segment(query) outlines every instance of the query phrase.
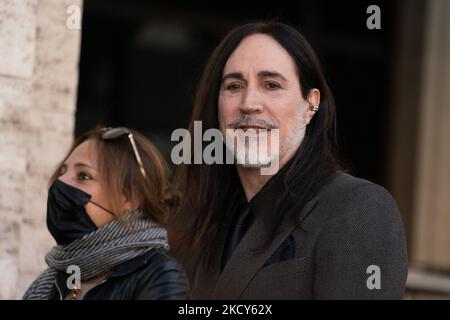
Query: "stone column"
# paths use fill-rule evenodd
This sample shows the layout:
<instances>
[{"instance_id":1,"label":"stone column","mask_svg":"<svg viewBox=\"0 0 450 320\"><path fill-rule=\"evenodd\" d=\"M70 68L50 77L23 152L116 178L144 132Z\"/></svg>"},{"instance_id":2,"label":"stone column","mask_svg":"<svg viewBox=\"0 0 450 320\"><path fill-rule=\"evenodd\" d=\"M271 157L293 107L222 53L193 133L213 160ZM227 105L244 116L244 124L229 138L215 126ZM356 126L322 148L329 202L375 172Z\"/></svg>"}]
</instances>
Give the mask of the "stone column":
<instances>
[{"instance_id":1,"label":"stone column","mask_svg":"<svg viewBox=\"0 0 450 320\"><path fill-rule=\"evenodd\" d=\"M20 298L28 286L45 268L44 256L54 243L47 231L45 220L48 178L69 148L73 138L76 102L80 40L80 29L67 21L73 17L68 9L72 4L80 9L83 0L0 0L0 211L0 299L11 299Z\"/></svg>"}]
</instances>

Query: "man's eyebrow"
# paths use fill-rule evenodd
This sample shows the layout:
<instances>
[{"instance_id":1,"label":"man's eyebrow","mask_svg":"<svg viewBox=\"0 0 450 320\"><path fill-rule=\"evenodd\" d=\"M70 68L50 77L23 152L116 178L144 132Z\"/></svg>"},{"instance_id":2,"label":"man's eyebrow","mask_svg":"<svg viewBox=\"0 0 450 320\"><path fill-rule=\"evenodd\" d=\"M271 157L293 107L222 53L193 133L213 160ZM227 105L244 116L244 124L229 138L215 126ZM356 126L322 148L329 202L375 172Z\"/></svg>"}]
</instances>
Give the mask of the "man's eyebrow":
<instances>
[{"instance_id":1,"label":"man's eyebrow","mask_svg":"<svg viewBox=\"0 0 450 320\"><path fill-rule=\"evenodd\" d=\"M281 73L274 71L265 70L258 72L258 77L275 77L280 78L285 81L287 81L287 80Z\"/></svg>"},{"instance_id":2,"label":"man's eyebrow","mask_svg":"<svg viewBox=\"0 0 450 320\"><path fill-rule=\"evenodd\" d=\"M259 72L258 73L258 77L262 78L267 77L276 77L281 79L285 81L287 81L286 77L285 77L280 73L276 71L264 70ZM230 78L233 78L243 80L244 78L241 72L231 72L231 73L225 74L222 78L222 82Z\"/></svg>"},{"instance_id":3,"label":"man's eyebrow","mask_svg":"<svg viewBox=\"0 0 450 320\"><path fill-rule=\"evenodd\" d=\"M222 77L222 81L221 81L222 83L226 80L230 78L233 78L243 80L244 78L242 74L243 73L237 72L233 72L226 74Z\"/></svg>"}]
</instances>

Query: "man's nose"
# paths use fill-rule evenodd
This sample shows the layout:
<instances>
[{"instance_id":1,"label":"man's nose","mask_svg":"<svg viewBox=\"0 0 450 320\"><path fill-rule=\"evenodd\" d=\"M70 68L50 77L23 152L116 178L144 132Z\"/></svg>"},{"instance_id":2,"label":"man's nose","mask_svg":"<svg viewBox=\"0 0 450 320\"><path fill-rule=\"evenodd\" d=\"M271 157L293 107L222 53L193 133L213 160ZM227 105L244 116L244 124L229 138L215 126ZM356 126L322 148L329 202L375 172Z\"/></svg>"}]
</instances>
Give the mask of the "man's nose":
<instances>
[{"instance_id":1,"label":"man's nose","mask_svg":"<svg viewBox=\"0 0 450 320\"><path fill-rule=\"evenodd\" d=\"M247 114L260 113L264 110L263 104L264 106L263 101L261 96L258 90L249 88L246 93L243 97L240 107L240 111L244 114Z\"/></svg>"}]
</instances>

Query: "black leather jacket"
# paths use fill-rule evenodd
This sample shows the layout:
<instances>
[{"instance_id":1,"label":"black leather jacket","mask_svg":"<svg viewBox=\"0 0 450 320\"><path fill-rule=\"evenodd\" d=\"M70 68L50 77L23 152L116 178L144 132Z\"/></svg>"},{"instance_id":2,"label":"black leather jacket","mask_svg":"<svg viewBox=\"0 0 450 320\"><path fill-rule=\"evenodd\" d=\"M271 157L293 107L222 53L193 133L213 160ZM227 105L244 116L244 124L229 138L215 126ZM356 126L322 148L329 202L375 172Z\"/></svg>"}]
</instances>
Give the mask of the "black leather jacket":
<instances>
[{"instance_id":1,"label":"black leather jacket","mask_svg":"<svg viewBox=\"0 0 450 320\"><path fill-rule=\"evenodd\" d=\"M95 286L86 293L83 298L85 300L151 300L174 299L189 299L189 293L187 281L184 273L179 265L175 260L159 249L155 249L115 267L107 278ZM66 284L67 279L70 275L63 272L59 272L55 283L57 290L57 294L52 298L57 299L64 299L70 292Z\"/></svg>"}]
</instances>

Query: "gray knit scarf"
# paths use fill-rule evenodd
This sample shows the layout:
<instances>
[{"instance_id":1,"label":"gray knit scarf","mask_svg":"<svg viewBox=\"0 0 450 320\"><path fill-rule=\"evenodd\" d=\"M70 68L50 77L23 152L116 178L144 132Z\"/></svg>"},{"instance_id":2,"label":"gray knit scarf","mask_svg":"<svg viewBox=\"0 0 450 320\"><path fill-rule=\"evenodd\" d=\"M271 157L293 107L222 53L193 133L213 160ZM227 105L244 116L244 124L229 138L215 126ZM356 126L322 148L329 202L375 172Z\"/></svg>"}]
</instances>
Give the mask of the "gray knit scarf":
<instances>
[{"instance_id":1,"label":"gray knit scarf","mask_svg":"<svg viewBox=\"0 0 450 320\"><path fill-rule=\"evenodd\" d=\"M54 246L46 256L45 260L49 267L34 281L23 296L24 300L42 300L51 299L56 293L55 281L58 271L66 272L68 266L73 265L80 267L82 281L105 273L120 264L143 254L154 248L162 248L168 251L167 232L163 227L143 217L141 213L131 213L113 221L80 239L76 240L66 246Z\"/></svg>"}]
</instances>

